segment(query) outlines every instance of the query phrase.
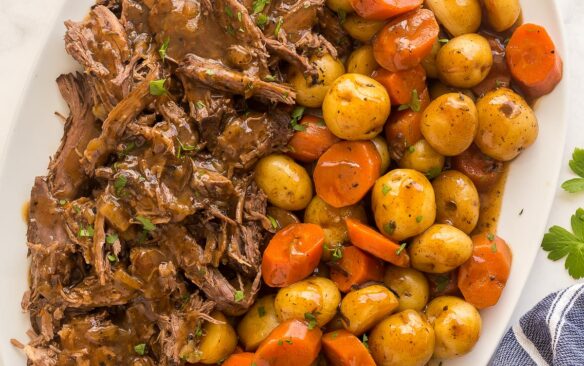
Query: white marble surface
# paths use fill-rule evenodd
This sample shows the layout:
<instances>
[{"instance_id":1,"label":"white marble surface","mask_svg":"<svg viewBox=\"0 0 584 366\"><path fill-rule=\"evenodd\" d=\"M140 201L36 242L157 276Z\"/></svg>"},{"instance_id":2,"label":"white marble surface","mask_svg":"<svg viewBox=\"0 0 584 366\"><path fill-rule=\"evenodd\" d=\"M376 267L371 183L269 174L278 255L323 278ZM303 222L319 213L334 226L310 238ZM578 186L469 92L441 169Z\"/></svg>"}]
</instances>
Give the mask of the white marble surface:
<instances>
[{"instance_id":1,"label":"white marble surface","mask_svg":"<svg viewBox=\"0 0 584 366\"><path fill-rule=\"evenodd\" d=\"M0 0L0 85L0 149L4 150L5 143L9 128L13 120L28 77L41 46L46 32L64 0ZM569 53L566 57L569 65L566 75L569 79L571 93L569 106L570 124L569 133L565 150L565 163L563 167L561 181L568 179L573 176L566 165L574 146L584 147L584 114L579 108L584 98L584 68L578 67L584 58L584 0L556 0L561 10L566 29ZM563 267L563 262L554 263L546 259L545 253L540 251L529 280L513 319L514 321L541 299L551 292L575 283L567 274ZM569 225L570 216L579 207L584 206L584 194L570 195L558 189L555 201L549 221L549 225ZM515 260L521 261L521 253L515 253ZM538 0L521 0L523 4ZM27 146L23 146L24 154ZM539 242L532 245L539 246Z\"/></svg>"}]
</instances>

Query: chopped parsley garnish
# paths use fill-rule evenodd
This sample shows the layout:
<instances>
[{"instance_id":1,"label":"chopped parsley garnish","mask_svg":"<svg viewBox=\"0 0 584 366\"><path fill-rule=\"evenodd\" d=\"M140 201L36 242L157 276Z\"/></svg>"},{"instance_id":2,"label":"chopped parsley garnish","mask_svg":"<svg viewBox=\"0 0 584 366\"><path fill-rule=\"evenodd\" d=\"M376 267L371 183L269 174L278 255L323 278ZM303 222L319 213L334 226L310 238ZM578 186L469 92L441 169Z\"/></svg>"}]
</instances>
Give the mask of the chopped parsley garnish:
<instances>
[{"instance_id":1,"label":"chopped parsley garnish","mask_svg":"<svg viewBox=\"0 0 584 366\"><path fill-rule=\"evenodd\" d=\"M415 152L416 150L414 146L413 145L409 145L411 146L408 146L407 150L408 154L409 152L410 154Z\"/></svg>"},{"instance_id":2,"label":"chopped parsley garnish","mask_svg":"<svg viewBox=\"0 0 584 366\"><path fill-rule=\"evenodd\" d=\"M161 58L163 62L164 62L167 56L167 52L169 45L170 39L171 38L167 37L161 46L158 51Z\"/></svg>"},{"instance_id":3,"label":"chopped parsley garnish","mask_svg":"<svg viewBox=\"0 0 584 366\"><path fill-rule=\"evenodd\" d=\"M407 245L407 243L402 243L398 249L396 250L396 254L399 256L405 249Z\"/></svg>"},{"instance_id":4,"label":"chopped parsley garnish","mask_svg":"<svg viewBox=\"0 0 584 366\"><path fill-rule=\"evenodd\" d=\"M277 22L276 25L274 32L275 36L277 37L279 34L282 26L284 22L284 21L283 17L280 17Z\"/></svg>"},{"instance_id":5,"label":"chopped parsley garnish","mask_svg":"<svg viewBox=\"0 0 584 366\"><path fill-rule=\"evenodd\" d=\"M118 235L115 233L109 233L106 235L106 239L105 239L107 244L112 245L119 239Z\"/></svg>"},{"instance_id":6,"label":"chopped parsley garnish","mask_svg":"<svg viewBox=\"0 0 584 366\"><path fill-rule=\"evenodd\" d=\"M424 217L421 215L420 215L416 217L416 222L419 223L423 221Z\"/></svg>"},{"instance_id":7,"label":"chopped parsley garnish","mask_svg":"<svg viewBox=\"0 0 584 366\"><path fill-rule=\"evenodd\" d=\"M308 329L310 330L314 329L317 325L317 320L314 314L312 313L305 313L304 316L305 320L309 321L308 322Z\"/></svg>"},{"instance_id":8,"label":"chopped parsley garnish","mask_svg":"<svg viewBox=\"0 0 584 366\"><path fill-rule=\"evenodd\" d=\"M168 93L164 85L167 79L161 79L159 80L150 81L149 87L149 91L151 95L156 96L162 96Z\"/></svg>"},{"instance_id":9,"label":"chopped parsley garnish","mask_svg":"<svg viewBox=\"0 0 584 366\"><path fill-rule=\"evenodd\" d=\"M259 27L263 30L268 22L269 20L268 16L262 13L261 13L257 16L256 21L256 23L258 27Z\"/></svg>"},{"instance_id":10,"label":"chopped parsley garnish","mask_svg":"<svg viewBox=\"0 0 584 366\"><path fill-rule=\"evenodd\" d=\"M279 339L281 340L278 340L277 344L279 345L277 346L282 346L283 344L283 340Z\"/></svg>"},{"instance_id":11,"label":"chopped parsley garnish","mask_svg":"<svg viewBox=\"0 0 584 366\"><path fill-rule=\"evenodd\" d=\"M584 191L584 149L576 148L575 149L572 155L572 160L570 160L569 165L573 172L577 174L581 178L575 178L567 181L562 184L562 188L566 191L571 193L575 193L579 192Z\"/></svg>"},{"instance_id":12,"label":"chopped parsley garnish","mask_svg":"<svg viewBox=\"0 0 584 366\"><path fill-rule=\"evenodd\" d=\"M205 73L210 76L215 74L214 70L208 69L207 70L206 68Z\"/></svg>"},{"instance_id":13,"label":"chopped parsley garnish","mask_svg":"<svg viewBox=\"0 0 584 366\"><path fill-rule=\"evenodd\" d=\"M331 251L331 254L333 261L337 261L343 258L343 252L344 248L341 244L337 244Z\"/></svg>"},{"instance_id":14,"label":"chopped parsley garnish","mask_svg":"<svg viewBox=\"0 0 584 366\"><path fill-rule=\"evenodd\" d=\"M59 199L59 204L62 206L66 205L68 202L69 201L65 199L61 199L60 201Z\"/></svg>"},{"instance_id":15,"label":"chopped parsley garnish","mask_svg":"<svg viewBox=\"0 0 584 366\"><path fill-rule=\"evenodd\" d=\"M363 333L362 342L365 347L365 348L369 349L368 341L368 337L365 333L364 335Z\"/></svg>"},{"instance_id":16,"label":"chopped parsley garnish","mask_svg":"<svg viewBox=\"0 0 584 366\"><path fill-rule=\"evenodd\" d=\"M383 184L382 187L382 193L385 197L391 190L391 187L389 185L385 184Z\"/></svg>"},{"instance_id":17,"label":"chopped parsley garnish","mask_svg":"<svg viewBox=\"0 0 584 366\"><path fill-rule=\"evenodd\" d=\"M435 279L436 286L436 290L438 293L442 292L446 289L450 282L450 277L447 275L440 275L442 276L437 276Z\"/></svg>"},{"instance_id":18,"label":"chopped parsley garnish","mask_svg":"<svg viewBox=\"0 0 584 366\"><path fill-rule=\"evenodd\" d=\"M290 339L286 339L285 341L286 343L291 345L292 343L293 345L293 341Z\"/></svg>"},{"instance_id":19,"label":"chopped parsley garnish","mask_svg":"<svg viewBox=\"0 0 584 366\"><path fill-rule=\"evenodd\" d=\"M199 148L195 145L193 145L183 144L177 137L177 141L179 144L176 155L179 159L183 157L185 155L182 153L192 151L197 151L198 149Z\"/></svg>"},{"instance_id":20,"label":"chopped parsley garnish","mask_svg":"<svg viewBox=\"0 0 584 366\"><path fill-rule=\"evenodd\" d=\"M412 90L410 102L407 104L403 104L399 106L398 110L401 111L405 110L410 109L415 112L420 112L421 108L421 100L418 93L417 89L413 89L415 90Z\"/></svg>"},{"instance_id":21,"label":"chopped parsley garnish","mask_svg":"<svg viewBox=\"0 0 584 366\"><path fill-rule=\"evenodd\" d=\"M425 174L426 176L429 180L432 180L442 173L442 168L440 167L435 167L433 168L432 168Z\"/></svg>"},{"instance_id":22,"label":"chopped parsley garnish","mask_svg":"<svg viewBox=\"0 0 584 366\"><path fill-rule=\"evenodd\" d=\"M115 254L111 253L109 253L107 254L107 258L111 263L115 263L119 260L118 258Z\"/></svg>"},{"instance_id":23,"label":"chopped parsley garnish","mask_svg":"<svg viewBox=\"0 0 584 366\"><path fill-rule=\"evenodd\" d=\"M445 38L441 38L437 41L444 44L445 44L449 42L449 39Z\"/></svg>"},{"instance_id":24,"label":"chopped parsley garnish","mask_svg":"<svg viewBox=\"0 0 584 366\"><path fill-rule=\"evenodd\" d=\"M548 258L553 262L566 257L565 266L571 276L575 279L579 279L584 278L584 209L580 208L571 216L571 226L572 232L559 226L554 226L550 228L548 233L545 234L542 243L542 247L544 251L548 252Z\"/></svg>"},{"instance_id":25,"label":"chopped parsley garnish","mask_svg":"<svg viewBox=\"0 0 584 366\"><path fill-rule=\"evenodd\" d=\"M269 220L272 227L277 230L279 227L279 225L276 219L273 217L269 215L267 215L267 217Z\"/></svg>"},{"instance_id":26,"label":"chopped parsley garnish","mask_svg":"<svg viewBox=\"0 0 584 366\"><path fill-rule=\"evenodd\" d=\"M200 100L196 102L195 105L197 109L201 109L205 108L205 104L201 101Z\"/></svg>"},{"instance_id":27,"label":"chopped parsley garnish","mask_svg":"<svg viewBox=\"0 0 584 366\"><path fill-rule=\"evenodd\" d=\"M78 236L82 238L93 237L94 235L94 229L92 225L88 225L87 227L83 227L83 225L81 225L78 234Z\"/></svg>"},{"instance_id":28,"label":"chopped parsley garnish","mask_svg":"<svg viewBox=\"0 0 584 366\"><path fill-rule=\"evenodd\" d=\"M345 23L347 14L345 10L340 9L337 13L339 20L340 24L341 24Z\"/></svg>"},{"instance_id":29,"label":"chopped parsley garnish","mask_svg":"<svg viewBox=\"0 0 584 366\"><path fill-rule=\"evenodd\" d=\"M266 315L266 311L264 306L259 306L257 310L258 312L258 316L261 317L265 316Z\"/></svg>"},{"instance_id":30,"label":"chopped parsley garnish","mask_svg":"<svg viewBox=\"0 0 584 366\"><path fill-rule=\"evenodd\" d=\"M270 0L254 0L253 3L252 7L253 11L253 14L256 14L262 12L266 6L266 5L270 3Z\"/></svg>"},{"instance_id":31,"label":"chopped parsley garnish","mask_svg":"<svg viewBox=\"0 0 584 366\"><path fill-rule=\"evenodd\" d=\"M276 77L272 75L268 75L263 79L266 81L272 82L276 81Z\"/></svg>"},{"instance_id":32,"label":"chopped parsley garnish","mask_svg":"<svg viewBox=\"0 0 584 366\"><path fill-rule=\"evenodd\" d=\"M233 17L233 13L232 9L228 6L226 4L225 8L225 12L227 16L231 18Z\"/></svg>"},{"instance_id":33,"label":"chopped parsley garnish","mask_svg":"<svg viewBox=\"0 0 584 366\"><path fill-rule=\"evenodd\" d=\"M127 177L123 175L119 175L114 182L114 187L116 195L119 196L121 195L127 183Z\"/></svg>"},{"instance_id":34,"label":"chopped parsley garnish","mask_svg":"<svg viewBox=\"0 0 584 366\"><path fill-rule=\"evenodd\" d=\"M490 233L487 234L487 238L489 241L493 241L495 240L495 236L494 234L490 232Z\"/></svg>"},{"instance_id":35,"label":"chopped parsley garnish","mask_svg":"<svg viewBox=\"0 0 584 366\"><path fill-rule=\"evenodd\" d=\"M195 334L194 332L195 337L201 337L203 335L203 331L201 326L202 325L198 324L195 330Z\"/></svg>"},{"instance_id":36,"label":"chopped parsley garnish","mask_svg":"<svg viewBox=\"0 0 584 366\"><path fill-rule=\"evenodd\" d=\"M338 331L334 331L336 332L333 332L332 337L333 339L338 337Z\"/></svg>"},{"instance_id":37,"label":"chopped parsley garnish","mask_svg":"<svg viewBox=\"0 0 584 366\"><path fill-rule=\"evenodd\" d=\"M243 301L244 297L245 297L243 291L239 290L237 290L234 295L234 300L235 302L239 302Z\"/></svg>"},{"instance_id":38,"label":"chopped parsley garnish","mask_svg":"<svg viewBox=\"0 0 584 366\"><path fill-rule=\"evenodd\" d=\"M491 252L493 253L497 253L498 250L496 242L494 242L491 246Z\"/></svg>"},{"instance_id":39,"label":"chopped parsley garnish","mask_svg":"<svg viewBox=\"0 0 584 366\"><path fill-rule=\"evenodd\" d=\"M134 347L135 352L139 355L142 356L146 353L146 344L142 343L143 344L139 344Z\"/></svg>"},{"instance_id":40,"label":"chopped parsley garnish","mask_svg":"<svg viewBox=\"0 0 584 366\"><path fill-rule=\"evenodd\" d=\"M148 231L153 231L157 228L156 227L152 222L151 220L145 217L141 216L137 216L136 219L138 221L142 224L144 230L150 232Z\"/></svg>"},{"instance_id":41,"label":"chopped parsley garnish","mask_svg":"<svg viewBox=\"0 0 584 366\"><path fill-rule=\"evenodd\" d=\"M392 220L385 224L384 224L383 228L386 233L390 235L392 235L395 231L397 227L397 226L396 222Z\"/></svg>"},{"instance_id":42,"label":"chopped parsley garnish","mask_svg":"<svg viewBox=\"0 0 584 366\"><path fill-rule=\"evenodd\" d=\"M301 132L306 130L306 127L299 123L303 116L305 109L304 107L298 106L293 111L291 115L291 119L292 118L290 123L293 129L293 130Z\"/></svg>"}]
</instances>

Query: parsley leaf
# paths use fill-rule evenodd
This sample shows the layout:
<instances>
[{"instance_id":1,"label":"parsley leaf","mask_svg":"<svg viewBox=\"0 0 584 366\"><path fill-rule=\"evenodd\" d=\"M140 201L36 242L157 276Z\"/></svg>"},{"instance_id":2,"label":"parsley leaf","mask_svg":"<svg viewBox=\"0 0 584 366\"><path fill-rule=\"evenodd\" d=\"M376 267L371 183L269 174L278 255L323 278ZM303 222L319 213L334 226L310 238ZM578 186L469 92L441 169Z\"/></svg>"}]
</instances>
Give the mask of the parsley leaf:
<instances>
[{"instance_id":1,"label":"parsley leaf","mask_svg":"<svg viewBox=\"0 0 584 366\"><path fill-rule=\"evenodd\" d=\"M136 219L138 221L141 223L145 231L152 231L156 229L156 227L151 221L151 220L145 217L141 216L137 216Z\"/></svg>"},{"instance_id":2,"label":"parsley leaf","mask_svg":"<svg viewBox=\"0 0 584 366\"><path fill-rule=\"evenodd\" d=\"M116 195L119 196L121 195L127 183L127 177L123 175L119 175L114 182L114 187Z\"/></svg>"},{"instance_id":3,"label":"parsley leaf","mask_svg":"<svg viewBox=\"0 0 584 366\"><path fill-rule=\"evenodd\" d=\"M158 80L150 81L149 87L149 91L151 95L156 96L161 96L166 95L167 91L164 86L166 79L162 79Z\"/></svg>"},{"instance_id":4,"label":"parsley leaf","mask_svg":"<svg viewBox=\"0 0 584 366\"><path fill-rule=\"evenodd\" d=\"M579 192L584 191L584 178L575 178L564 182L561 186L564 190L570 193L575 193Z\"/></svg>"},{"instance_id":5,"label":"parsley leaf","mask_svg":"<svg viewBox=\"0 0 584 366\"><path fill-rule=\"evenodd\" d=\"M257 310L258 312L259 317L262 317L266 315L266 311L264 306L259 306Z\"/></svg>"},{"instance_id":6,"label":"parsley leaf","mask_svg":"<svg viewBox=\"0 0 584 366\"><path fill-rule=\"evenodd\" d=\"M142 356L146 353L146 344L142 343L143 344L139 344L134 347L135 352L139 355Z\"/></svg>"},{"instance_id":7,"label":"parsley leaf","mask_svg":"<svg viewBox=\"0 0 584 366\"><path fill-rule=\"evenodd\" d=\"M310 330L314 329L317 325L317 320L314 314L312 313L305 313L304 316L305 320L309 321L308 322L308 329Z\"/></svg>"},{"instance_id":8,"label":"parsley leaf","mask_svg":"<svg viewBox=\"0 0 584 366\"><path fill-rule=\"evenodd\" d=\"M572 160L570 160L569 165L573 172L582 177L569 180L563 183L561 187L568 192L573 193L584 191L584 149L576 148L575 149L572 155Z\"/></svg>"},{"instance_id":9,"label":"parsley leaf","mask_svg":"<svg viewBox=\"0 0 584 366\"><path fill-rule=\"evenodd\" d=\"M339 22L340 24L344 24L346 20L347 14L345 10L340 9L337 11L338 19L339 17Z\"/></svg>"},{"instance_id":10,"label":"parsley leaf","mask_svg":"<svg viewBox=\"0 0 584 366\"><path fill-rule=\"evenodd\" d=\"M119 260L117 256L116 255L112 253L108 253L107 255L107 259L112 263L114 263L118 261Z\"/></svg>"},{"instance_id":11,"label":"parsley leaf","mask_svg":"<svg viewBox=\"0 0 584 366\"><path fill-rule=\"evenodd\" d=\"M113 245L119 238L117 234L116 233L110 234L108 233L106 236L106 243L110 245Z\"/></svg>"},{"instance_id":12,"label":"parsley leaf","mask_svg":"<svg viewBox=\"0 0 584 366\"><path fill-rule=\"evenodd\" d=\"M279 227L279 225L276 219L273 217L269 215L267 215L267 217L269 220L272 227L277 230Z\"/></svg>"},{"instance_id":13,"label":"parsley leaf","mask_svg":"<svg viewBox=\"0 0 584 366\"><path fill-rule=\"evenodd\" d=\"M167 55L167 51L169 46L170 39L171 38L167 37L161 46L158 51L161 58L164 63L165 60Z\"/></svg>"},{"instance_id":14,"label":"parsley leaf","mask_svg":"<svg viewBox=\"0 0 584 366\"><path fill-rule=\"evenodd\" d=\"M416 217L416 222L419 223L423 221L424 217L421 215L420 215Z\"/></svg>"},{"instance_id":15,"label":"parsley leaf","mask_svg":"<svg viewBox=\"0 0 584 366\"><path fill-rule=\"evenodd\" d=\"M396 250L396 254L399 256L405 249L407 245L407 243L402 243L398 249Z\"/></svg>"},{"instance_id":16,"label":"parsley leaf","mask_svg":"<svg viewBox=\"0 0 584 366\"><path fill-rule=\"evenodd\" d=\"M394 233L397 226L396 222L392 220L387 223L383 225L383 228L386 233L390 235L391 235Z\"/></svg>"},{"instance_id":17,"label":"parsley leaf","mask_svg":"<svg viewBox=\"0 0 584 366\"><path fill-rule=\"evenodd\" d=\"M489 241L493 241L495 240L495 236L494 234L490 232L490 233L487 234L487 238Z\"/></svg>"},{"instance_id":18,"label":"parsley leaf","mask_svg":"<svg viewBox=\"0 0 584 366\"><path fill-rule=\"evenodd\" d=\"M290 124L291 124L293 130L301 132L306 130L306 126L303 125L299 123L303 116L305 109L304 107L298 106L293 111L291 115L291 120Z\"/></svg>"},{"instance_id":19,"label":"parsley leaf","mask_svg":"<svg viewBox=\"0 0 584 366\"><path fill-rule=\"evenodd\" d=\"M446 38L442 38L437 41L440 43L445 44L449 42L450 40Z\"/></svg>"},{"instance_id":20,"label":"parsley leaf","mask_svg":"<svg viewBox=\"0 0 584 366\"><path fill-rule=\"evenodd\" d=\"M365 347L365 348L369 349L368 341L368 337L365 333L364 335L363 333L362 342Z\"/></svg>"},{"instance_id":21,"label":"parsley leaf","mask_svg":"<svg viewBox=\"0 0 584 366\"><path fill-rule=\"evenodd\" d=\"M435 277L436 291L436 292L440 293L446 290L446 289L450 282L450 277L447 275L442 275Z\"/></svg>"},{"instance_id":22,"label":"parsley leaf","mask_svg":"<svg viewBox=\"0 0 584 366\"><path fill-rule=\"evenodd\" d=\"M81 224L78 234L78 236L83 238L84 237L93 237L94 235L94 229L92 225L88 225L88 226L84 228Z\"/></svg>"},{"instance_id":23,"label":"parsley leaf","mask_svg":"<svg viewBox=\"0 0 584 366\"><path fill-rule=\"evenodd\" d=\"M410 109L415 112L420 112L421 110L421 100L418 93L417 89L413 89L415 90L412 90L410 102L407 104L403 104L397 109L400 111Z\"/></svg>"},{"instance_id":24,"label":"parsley leaf","mask_svg":"<svg viewBox=\"0 0 584 366\"><path fill-rule=\"evenodd\" d=\"M284 21L283 17L280 17L277 22L276 25L274 32L274 35L277 37L279 34L282 26L284 22Z\"/></svg>"},{"instance_id":25,"label":"parsley leaf","mask_svg":"<svg viewBox=\"0 0 584 366\"><path fill-rule=\"evenodd\" d=\"M333 262L335 262L343 258L343 252L344 248L340 243L333 248L331 250L331 254Z\"/></svg>"},{"instance_id":26,"label":"parsley leaf","mask_svg":"<svg viewBox=\"0 0 584 366\"><path fill-rule=\"evenodd\" d=\"M266 5L270 3L270 0L254 0L253 5L253 14L256 14L262 12L266 6Z\"/></svg>"},{"instance_id":27,"label":"parsley leaf","mask_svg":"<svg viewBox=\"0 0 584 366\"><path fill-rule=\"evenodd\" d=\"M262 13L258 15L256 19L256 25L262 29L263 30L268 22L269 19L268 16Z\"/></svg>"},{"instance_id":28,"label":"parsley leaf","mask_svg":"<svg viewBox=\"0 0 584 366\"><path fill-rule=\"evenodd\" d=\"M391 190L391 187L389 185L385 184L383 184L382 187L382 193L385 197Z\"/></svg>"},{"instance_id":29,"label":"parsley leaf","mask_svg":"<svg viewBox=\"0 0 584 366\"><path fill-rule=\"evenodd\" d=\"M239 302L243 301L244 297L245 297L243 291L239 290L237 290L234 295L234 300L235 302Z\"/></svg>"},{"instance_id":30,"label":"parsley leaf","mask_svg":"<svg viewBox=\"0 0 584 366\"><path fill-rule=\"evenodd\" d=\"M432 180L442 173L442 168L440 167L435 167L433 168L432 168L425 174L428 179L431 180Z\"/></svg>"},{"instance_id":31,"label":"parsley leaf","mask_svg":"<svg viewBox=\"0 0 584 366\"><path fill-rule=\"evenodd\" d=\"M584 278L584 209L580 208L576 212L571 218L572 233L559 226L555 226L551 227L544 237L542 243L542 247L544 251L548 252L548 259L555 261L566 257L565 266L571 276L575 279L579 279Z\"/></svg>"}]
</instances>

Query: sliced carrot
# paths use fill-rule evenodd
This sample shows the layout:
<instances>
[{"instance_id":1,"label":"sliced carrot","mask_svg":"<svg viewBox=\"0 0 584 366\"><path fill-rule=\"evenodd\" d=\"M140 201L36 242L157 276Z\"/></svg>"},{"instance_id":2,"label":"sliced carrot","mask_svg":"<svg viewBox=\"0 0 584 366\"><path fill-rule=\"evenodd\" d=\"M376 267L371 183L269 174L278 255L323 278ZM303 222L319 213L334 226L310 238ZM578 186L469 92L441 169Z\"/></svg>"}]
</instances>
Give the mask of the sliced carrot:
<instances>
[{"instance_id":1,"label":"sliced carrot","mask_svg":"<svg viewBox=\"0 0 584 366\"><path fill-rule=\"evenodd\" d=\"M345 330L339 330L325 334L322 339L323 350L327 358L333 366L374 366L376 365L371 355L365 346L356 336Z\"/></svg>"},{"instance_id":2,"label":"sliced carrot","mask_svg":"<svg viewBox=\"0 0 584 366\"><path fill-rule=\"evenodd\" d=\"M512 260L512 253L506 242L493 234L487 233L482 233L472 237L474 247L472 257L459 268L458 279L458 285L466 301L472 304L479 309L487 308L496 304L500 297L508 279L510 272Z\"/></svg>"},{"instance_id":3,"label":"sliced carrot","mask_svg":"<svg viewBox=\"0 0 584 366\"><path fill-rule=\"evenodd\" d=\"M270 334L260 345L255 354L253 362L256 366L310 366L317 358L321 348L321 340L322 334L321 330L317 327L310 329L306 323L298 320L290 320L280 324Z\"/></svg>"},{"instance_id":4,"label":"sliced carrot","mask_svg":"<svg viewBox=\"0 0 584 366\"><path fill-rule=\"evenodd\" d=\"M547 32L543 27L532 24L523 24L515 30L506 48L506 60L512 76L518 83L526 94L532 98L537 98L551 92L562 78L563 70L563 63L553 41Z\"/></svg>"},{"instance_id":5,"label":"sliced carrot","mask_svg":"<svg viewBox=\"0 0 584 366\"><path fill-rule=\"evenodd\" d=\"M221 365L225 366L251 366L253 362L254 357L254 353L241 353L233 354Z\"/></svg>"},{"instance_id":6,"label":"sliced carrot","mask_svg":"<svg viewBox=\"0 0 584 366\"><path fill-rule=\"evenodd\" d=\"M284 287L296 282L310 275L317 266L322 255L324 238L324 232L320 226L313 224L302 224L298 223L289 225L277 232L275 236L272 238L264 252L262 259L262 276L266 284L271 287Z\"/></svg>"},{"instance_id":7,"label":"sliced carrot","mask_svg":"<svg viewBox=\"0 0 584 366\"><path fill-rule=\"evenodd\" d=\"M451 158L452 168L461 172L471 179L479 191L483 192L487 191L496 184L504 172L504 166L502 162L491 158L482 153L478 147L474 143L471 147L458 156Z\"/></svg>"},{"instance_id":8,"label":"sliced carrot","mask_svg":"<svg viewBox=\"0 0 584 366\"><path fill-rule=\"evenodd\" d=\"M372 228L357 221L352 219L345 219L347 226L350 240L355 246L385 261L401 267L409 267L410 259L406 251L399 245L384 236Z\"/></svg>"},{"instance_id":9,"label":"sliced carrot","mask_svg":"<svg viewBox=\"0 0 584 366\"><path fill-rule=\"evenodd\" d=\"M413 10L422 5L423 0L351 0L351 4L356 13L363 18L371 20L385 20L410 11Z\"/></svg>"},{"instance_id":10,"label":"sliced carrot","mask_svg":"<svg viewBox=\"0 0 584 366\"><path fill-rule=\"evenodd\" d=\"M373 257L354 246L344 247L342 258L330 269L330 278L336 284L340 291L345 292L349 292L354 285L358 285L370 281L382 281L384 274L383 264L377 258Z\"/></svg>"},{"instance_id":11,"label":"sliced carrot","mask_svg":"<svg viewBox=\"0 0 584 366\"><path fill-rule=\"evenodd\" d=\"M430 103L430 97L427 89L424 89L419 95L420 103L420 107L419 111L415 111L410 108L392 113L389 121L385 127L385 136L390 149L391 157L395 160L399 161L404 155L409 147L413 145L423 138L421 131L421 121L423 116L423 112Z\"/></svg>"},{"instance_id":12,"label":"sliced carrot","mask_svg":"<svg viewBox=\"0 0 584 366\"><path fill-rule=\"evenodd\" d=\"M376 69L371 77L380 83L387 89L392 105L404 105L412 102L412 95L415 89L417 96L427 89L426 82L426 73L424 69L421 65L414 66L414 68L402 71L395 72L391 72L382 68Z\"/></svg>"},{"instance_id":13,"label":"sliced carrot","mask_svg":"<svg viewBox=\"0 0 584 366\"><path fill-rule=\"evenodd\" d=\"M303 130L295 132L289 143L290 152L288 154L291 158L307 163L315 161L331 146L335 143L341 141L327 127L322 119L312 116L305 116L299 123Z\"/></svg>"},{"instance_id":14,"label":"sliced carrot","mask_svg":"<svg viewBox=\"0 0 584 366\"><path fill-rule=\"evenodd\" d=\"M381 167L381 158L374 145L369 141L345 141L334 144L319 159L313 174L315 187L318 196L331 206L338 208L352 205L360 201L367 193L380 175Z\"/></svg>"},{"instance_id":15,"label":"sliced carrot","mask_svg":"<svg viewBox=\"0 0 584 366\"><path fill-rule=\"evenodd\" d=\"M424 58L431 53L434 44L438 38L439 30L439 26L432 11L425 9L418 9L418 10L404 15L393 20L378 32L373 41L373 48L376 61L384 68L390 71L395 72L409 69L419 65Z\"/></svg>"}]
</instances>

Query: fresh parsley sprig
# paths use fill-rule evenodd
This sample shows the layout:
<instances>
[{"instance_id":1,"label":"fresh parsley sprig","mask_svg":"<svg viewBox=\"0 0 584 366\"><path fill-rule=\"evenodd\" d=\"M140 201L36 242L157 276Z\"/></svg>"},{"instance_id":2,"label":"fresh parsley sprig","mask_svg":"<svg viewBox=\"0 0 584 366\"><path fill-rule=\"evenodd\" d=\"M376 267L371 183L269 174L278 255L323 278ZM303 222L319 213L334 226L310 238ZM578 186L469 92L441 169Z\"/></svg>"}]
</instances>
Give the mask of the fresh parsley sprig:
<instances>
[{"instance_id":1,"label":"fresh parsley sprig","mask_svg":"<svg viewBox=\"0 0 584 366\"><path fill-rule=\"evenodd\" d=\"M559 226L554 226L550 228L548 233L543 236L542 247L544 251L548 252L548 258L553 261L556 261L566 257L565 267L570 275L575 279L579 279L584 278L584 209L579 208L571 218L571 226L572 232Z\"/></svg>"},{"instance_id":2,"label":"fresh parsley sprig","mask_svg":"<svg viewBox=\"0 0 584 366\"><path fill-rule=\"evenodd\" d=\"M573 193L584 191L584 149L576 148L575 149L572 156L572 160L570 160L569 165L573 172L577 174L581 178L575 178L567 181L562 184L562 188L568 192Z\"/></svg>"},{"instance_id":3,"label":"fresh parsley sprig","mask_svg":"<svg viewBox=\"0 0 584 366\"><path fill-rule=\"evenodd\" d=\"M420 112L421 110L421 100L418 93L417 89L414 89L411 94L411 98L409 103L400 105L398 109L400 111L410 109L415 112Z\"/></svg>"}]
</instances>

